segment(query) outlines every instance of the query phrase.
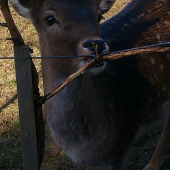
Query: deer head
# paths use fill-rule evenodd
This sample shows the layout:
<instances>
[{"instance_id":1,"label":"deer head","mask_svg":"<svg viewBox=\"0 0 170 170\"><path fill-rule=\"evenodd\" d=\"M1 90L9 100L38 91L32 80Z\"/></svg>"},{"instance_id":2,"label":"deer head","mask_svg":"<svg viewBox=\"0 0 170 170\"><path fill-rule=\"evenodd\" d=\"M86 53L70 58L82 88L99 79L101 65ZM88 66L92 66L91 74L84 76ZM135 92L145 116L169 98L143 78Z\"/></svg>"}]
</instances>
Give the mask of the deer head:
<instances>
[{"instance_id":1,"label":"deer head","mask_svg":"<svg viewBox=\"0 0 170 170\"><path fill-rule=\"evenodd\" d=\"M113 4L115 0L64 0L9 0L10 4L14 7L19 14L29 19L35 26L39 35L41 52L43 56L76 55L86 55L93 54L94 52L93 44L96 42L98 53L108 52L109 47L101 37L100 25L99 23L102 17L102 14L108 11ZM76 81L72 82L69 87L67 87L58 95L53 98L45 104L45 109L49 123L55 139L66 153L77 163L82 163L84 159L89 164L94 161L87 154L83 155L82 150L86 150L87 141L84 146L86 147L78 146L74 141L72 146L68 143L69 147L65 143L66 141L70 141L70 134L74 136L74 134L69 132L69 127L75 124L78 127L83 125L82 119L83 120L94 119L87 115L93 115L94 112L100 112L106 109L104 108L93 108L93 104L90 103L90 109L93 113L86 114L86 110L81 108L81 102L86 107L89 103L89 96L97 96L98 92L91 94L89 92L93 91L94 82L84 79L82 82L80 77L78 85ZM46 94L52 91L56 87L70 74L77 70L89 60L85 58L50 59L42 60L42 67L44 83L44 89ZM93 68L89 68L90 75L95 73L99 73L104 70L107 63L105 62L94 64ZM99 100L102 103L107 101L102 97L105 92L99 90L102 94L97 97L97 104ZM63 135L60 134L60 130L63 131L63 127L55 127L63 124L66 128L66 134L63 141ZM92 153L92 154L97 161L101 159L101 154L99 154L99 158L95 158L96 154ZM75 115L80 115L79 112L80 112L82 116L86 117L83 119ZM106 94L106 98L110 98L110 91ZM90 128L97 127L95 122ZM102 122L100 130L101 129L105 129ZM92 82L91 86L85 85ZM93 149L88 149L92 152L96 150ZM76 97L73 95L76 90ZM68 147L72 151L67 151ZM87 76L88 78L92 78L92 76ZM101 134L101 130L97 131ZM100 138L100 134L96 136ZM101 101L98 98L103 98ZM72 115L71 118L67 115ZM84 86L80 88L79 85ZM96 84L100 86L100 83ZM96 113L96 114L98 118L98 113ZM76 132L75 136L78 136ZM78 94L77 91L77 86L78 88ZM98 138L95 142L99 140ZM104 133L108 131L104 131Z\"/></svg>"},{"instance_id":2,"label":"deer head","mask_svg":"<svg viewBox=\"0 0 170 170\"><path fill-rule=\"evenodd\" d=\"M93 42L97 43L99 53L106 52L110 51L108 46L101 37L100 27L99 23L102 17L102 14L106 12L110 9L113 4L115 0L52 0L9 0L10 3L19 14L24 17L29 19L35 26L38 32L39 36L41 52L43 56L76 55L86 55L94 53ZM69 59L65 60L61 59L55 62L59 62L58 67L58 71L65 72L70 74L82 66L88 60L80 59Z\"/></svg>"}]
</instances>

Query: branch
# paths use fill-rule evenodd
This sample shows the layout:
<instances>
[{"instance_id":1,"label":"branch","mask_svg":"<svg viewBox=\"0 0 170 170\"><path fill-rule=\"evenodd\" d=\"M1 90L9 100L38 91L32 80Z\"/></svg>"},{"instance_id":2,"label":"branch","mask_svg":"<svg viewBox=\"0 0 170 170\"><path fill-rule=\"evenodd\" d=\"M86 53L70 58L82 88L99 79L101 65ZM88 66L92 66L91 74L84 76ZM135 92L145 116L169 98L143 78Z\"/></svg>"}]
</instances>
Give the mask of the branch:
<instances>
[{"instance_id":1,"label":"branch","mask_svg":"<svg viewBox=\"0 0 170 170\"><path fill-rule=\"evenodd\" d=\"M170 42L166 42L164 43L163 43L151 45L140 47L124 50L119 51L104 55L101 56L99 60L113 60L128 56L140 54L143 55L141 54L155 53L162 52L166 52L170 51Z\"/></svg>"},{"instance_id":2,"label":"branch","mask_svg":"<svg viewBox=\"0 0 170 170\"><path fill-rule=\"evenodd\" d=\"M92 60L88 62L83 66L76 72L71 75L59 86L52 92L40 98L39 102L42 104L44 104L47 100L51 98L59 92L64 88L72 81L77 77L82 74L84 74L84 71L93 64L94 64L95 60L96 59L92 59Z\"/></svg>"},{"instance_id":3,"label":"branch","mask_svg":"<svg viewBox=\"0 0 170 170\"><path fill-rule=\"evenodd\" d=\"M95 62L105 60L111 60L120 59L120 58L129 56L139 54L157 53L158 52L166 52L170 51L170 42L165 42L167 43L163 43L152 45L141 47L125 50L115 52L108 54L100 55L100 57L94 57L97 59L92 59L92 60L88 62L83 66L76 72L71 75L59 86L52 92L48 94L43 97L42 96L39 101L42 105L46 101L51 98L59 92L64 88L72 81L77 77L82 74L84 74L84 71L95 63Z\"/></svg>"},{"instance_id":4,"label":"branch","mask_svg":"<svg viewBox=\"0 0 170 170\"><path fill-rule=\"evenodd\" d=\"M1 0L0 2L1 10L8 26L8 28L10 32L12 38L9 39L13 41L15 45L25 45L25 44L21 35L14 22L8 5L8 0Z\"/></svg>"}]
</instances>

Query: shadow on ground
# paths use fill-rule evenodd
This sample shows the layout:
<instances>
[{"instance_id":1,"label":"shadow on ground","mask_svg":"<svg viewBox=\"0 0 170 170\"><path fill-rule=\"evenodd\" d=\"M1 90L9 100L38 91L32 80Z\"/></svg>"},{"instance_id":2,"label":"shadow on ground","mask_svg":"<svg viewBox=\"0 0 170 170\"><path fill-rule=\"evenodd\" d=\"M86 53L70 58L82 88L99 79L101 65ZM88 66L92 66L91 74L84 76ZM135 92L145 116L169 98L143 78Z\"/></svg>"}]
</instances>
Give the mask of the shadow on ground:
<instances>
[{"instance_id":1,"label":"shadow on ground","mask_svg":"<svg viewBox=\"0 0 170 170\"><path fill-rule=\"evenodd\" d=\"M0 135L0 170L20 170L22 166L22 156L21 147L20 130L19 123L15 122L12 126L7 128L8 129L1 134ZM124 170L142 170L147 164L153 153L161 133L163 127L163 123L162 123L155 128L154 128L149 132L148 132L139 140L134 143L134 145L131 150L128 157L126 166L125 166ZM41 170L84 170L84 168L80 167L76 167L72 161L62 152L58 153L56 149L57 147L54 142L48 129L49 129L47 124L46 129L46 148L44 157ZM161 170L170 170L170 148L169 151L166 156L165 159L163 166Z\"/></svg>"}]
</instances>

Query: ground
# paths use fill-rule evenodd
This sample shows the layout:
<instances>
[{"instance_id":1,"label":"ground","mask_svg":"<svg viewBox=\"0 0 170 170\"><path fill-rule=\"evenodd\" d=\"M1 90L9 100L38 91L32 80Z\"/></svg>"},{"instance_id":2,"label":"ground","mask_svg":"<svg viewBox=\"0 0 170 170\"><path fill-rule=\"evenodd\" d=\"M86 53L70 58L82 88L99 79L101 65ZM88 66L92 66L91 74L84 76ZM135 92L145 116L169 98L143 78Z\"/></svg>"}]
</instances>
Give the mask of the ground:
<instances>
[{"instance_id":1,"label":"ground","mask_svg":"<svg viewBox=\"0 0 170 170\"><path fill-rule=\"evenodd\" d=\"M20 140L20 127L18 111L15 73L14 60L10 60L0 59L0 170L17 170L21 169L22 165L21 138ZM124 169L127 170L142 170L147 164L153 153L157 143L160 137L163 126L163 122L158 125L154 127L149 131L139 140L135 142L129 154L126 165ZM48 125L46 123L46 147L43 161L41 170L83 170L83 167L76 167L69 158L68 159L62 151L59 155L58 153L58 148L55 144L53 140L49 131ZM40 56L37 33L31 24L26 20L20 17L13 11L14 19L26 43L30 45L34 50L33 56ZM13 56L13 44L5 39L10 37L8 30L5 28L0 27L0 57L6 57ZM127 4L128 0L117 0L116 4L112 9L105 17L106 19L116 14L120 10ZM170 149L167 154L163 165L162 170L170 170ZM35 63L40 77L40 89L42 95L43 93L40 61L35 59ZM0 22L4 22L4 20L0 12Z\"/></svg>"}]
</instances>

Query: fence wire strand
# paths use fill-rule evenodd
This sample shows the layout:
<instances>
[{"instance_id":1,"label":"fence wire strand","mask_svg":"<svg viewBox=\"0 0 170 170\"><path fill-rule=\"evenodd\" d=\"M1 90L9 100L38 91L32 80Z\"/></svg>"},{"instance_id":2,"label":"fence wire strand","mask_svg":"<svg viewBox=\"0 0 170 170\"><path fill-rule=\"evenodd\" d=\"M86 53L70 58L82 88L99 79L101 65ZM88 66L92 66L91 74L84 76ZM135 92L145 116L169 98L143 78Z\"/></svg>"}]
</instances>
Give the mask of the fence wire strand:
<instances>
[{"instance_id":1,"label":"fence wire strand","mask_svg":"<svg viewBox=\"0 0 170 170\"><path fill-rule=\"evenodd\" d=\"M166 47L170 47L170 42L165 42L161 43L150 45L138 47L133 48L129 49L128 49L117 51L112 52L108 53L101 54L98 56L110 55L115 54L119 54L125 52L133 51L143 49L147 49L157 47L163 48ZM95 54L91 54L93 55L81 55L65 56L51 56L47 57L45 56L39 57L35 57L29 56L25 58L21 59L22 60L31 58L32 59L50 59L65 58L74 58L83 57L94 58L96 57ZM15 57L0 57L0 61L2 59L8 60L15 59ZM152 51L151 52L152 54Z\"/></svg>"}]
</instances>

